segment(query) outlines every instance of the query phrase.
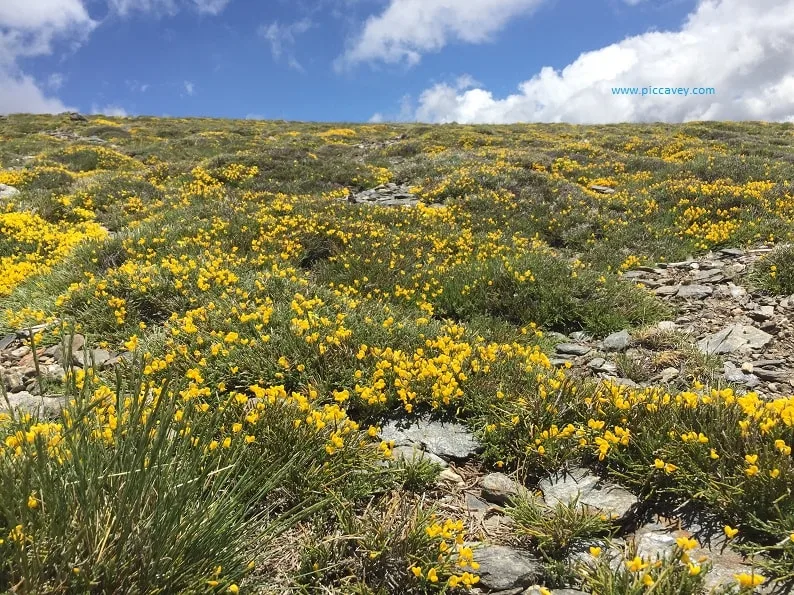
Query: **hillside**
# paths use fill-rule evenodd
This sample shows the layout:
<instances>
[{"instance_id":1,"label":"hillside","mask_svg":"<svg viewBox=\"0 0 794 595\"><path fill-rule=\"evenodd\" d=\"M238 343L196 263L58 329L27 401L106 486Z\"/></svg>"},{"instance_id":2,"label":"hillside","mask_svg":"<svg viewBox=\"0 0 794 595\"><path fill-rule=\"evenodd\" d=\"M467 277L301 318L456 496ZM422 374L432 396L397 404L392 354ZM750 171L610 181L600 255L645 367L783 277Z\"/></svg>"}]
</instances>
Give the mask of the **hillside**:
<instances>
[{"instance_id":1,"label":"hillside","mask_svg":"<svg viewBox=\"0 0 794 595\"><path fill-rule=\"evenodd\" d=\"M794 125L755 123L587 126L355 125L197 119L119 118L67 115L0 117L0 467L0 588L19 593L333 593L390 594L462 592L602 595L789 592L794 576L794 396L794 187Z\"/></svg>"}]
</instances>

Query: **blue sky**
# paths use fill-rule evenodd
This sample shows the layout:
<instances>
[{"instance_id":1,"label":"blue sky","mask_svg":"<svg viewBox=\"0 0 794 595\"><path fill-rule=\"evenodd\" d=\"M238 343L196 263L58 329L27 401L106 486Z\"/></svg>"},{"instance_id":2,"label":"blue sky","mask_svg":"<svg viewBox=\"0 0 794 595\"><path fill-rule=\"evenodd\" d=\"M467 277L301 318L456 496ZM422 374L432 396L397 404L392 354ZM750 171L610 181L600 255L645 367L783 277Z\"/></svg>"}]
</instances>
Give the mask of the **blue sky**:
<instances>
[{"instance_id":1,"label":"blue sky","mask_svg":"<svg viewBox=\"0 0 794 595\"><path fill-rule=\"evenodd\" d=\"M790 0L443 0L0 0L0 112L74 110L125 115L201 116L334 121L409 120L475 122L552 121L588 122L714 119L794 119L794 11ZM714 87L711 97L632 97L611 95L614 86Z\"/></svg>"}]
</instances>

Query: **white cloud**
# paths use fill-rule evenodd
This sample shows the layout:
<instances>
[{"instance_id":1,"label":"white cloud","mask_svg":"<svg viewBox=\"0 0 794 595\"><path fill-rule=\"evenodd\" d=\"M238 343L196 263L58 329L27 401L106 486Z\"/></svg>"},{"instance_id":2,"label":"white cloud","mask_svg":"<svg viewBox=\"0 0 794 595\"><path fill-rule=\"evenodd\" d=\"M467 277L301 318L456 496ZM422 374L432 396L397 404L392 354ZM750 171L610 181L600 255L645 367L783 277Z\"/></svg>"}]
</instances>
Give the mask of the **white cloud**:
<instances>
[{"instance_id":1,"label":"white cloud","mask_svg":"<svg viewBox=\"0 0 794 595\"><path fill-rule=\"evenodd\" d=\"M283 55L289 67L302 72L304 69L294 56L294 48L296 41L296 36L303 34L311 28L314 24L308 19L304 19L287 25L282 25L277 21L267 25L260 26L259 31L259 35L269 42L272 56L274 61L279 62Z\"/></svg>"},{"instance_id":2,"label":"white cloud","mask_svg":"<svg viewBox=\"0 0 794 595\"><path fill-rule=\"evenodd\" d=\"M499 123L529 121L588 123L631 121L748 120L794 120L794 6L792 0L701 0L679 31L645 33L579 56L575 61L559 71L547 66L531 78L519 84L517 93L499 99L484 88L469 88L463 91L448 84L438 84L421 93L415 117L421 121L470 123L477 122ZM612 87L714 87L716 96L637 96L613 95Z\"/></svg>"},{"instance_id":3,"label":"white cloud","mask_svg":"<svg viewBox=\"0 0 794 595\"><path fill-rule=\"evenodd\" d=\"M232 0L112 0L108 0L108 4L118 15L125 16L134 13L150 13L161 16L173 16L184 6L191 8L202 14L217 15L221 13Z\"/></svg>"},{"instance_id":4,"label":"white cloud","mask_svg":"<svg viewBox=\"0 0 794 595\"><path fill-rule=\"evenodd\" d=\"M528 14L545 0L390 0L389 5L381 15L370 17L364 25L363 30L348 49L336 62L337 69L364 62L375 61L413 65L420 61L422 54L439 50L451 42L482 43L488 41L511 20L520 15Z\"/></svg>"},{"instance_id":5,"label":"white cloud","mask_svg":"<svg viewBox=\"0 0 794 595\"><path fill-rule=\"evenodd\" d=\"M103 115L117 117L124 117L128 116L128 112L123 108L117 105L108 105L100 107L93 103L91 110L91 114L96 115Z\"/></svg>"},{"instance_id":6,"label":"white cloud","mask_svg":"<svg viewBox=\"0 0 794 595\"><path fill-rule=\"evenodd\" d=\"M61 101L46 94L31 77L23 72L18 64L20 58L51 54L56 41L71 41L73 48L83 42L97 24L89 15L81 0L1 0L0 5L0 113L25 112L37 113L58 112L68 109ZM50 77L50 88L57 88L58 79Z\"/></svg>"},{"instance_id":7,"label":"white cloud","mask_svg":"<svg viewBox=\"0 0 794 595\"><path fill-rule=\"evenodd\" d=\"M30 76L22 75L14 75L0 70L0 114L17 113L57 113L74 110L64 105L58 98L46 96Z\"/></svg>"},{"instance_id":8,"label":"white cloud","mask_svg":"<svg viewBox=\"0 0 794 595\"><path fill-rule=\"evenodd\" d=\"M372 115L368 121L370 123L380 123L384 122L384 117L380 112L376 112L376 113Z\"/></svg>"},{"instance_id":9,"label":"white cloud","mask_svg":"<svg viewBox=\"0 0 794 595\"><path fill-rule=\"evenodd\" d=\"M232 0L191 0L199 12L214 15L220 14Z\"/></svg>"},{"instance_id":10,"label":"white cloud","mask_svg":"<svg viewBox=\"0 0 794 595\"><path fill-rule=\"evenodd\" d=\"M195 92L195 86L193 82L189 81L184 81L184 89L188 96L193 96Z\"/></svg>"},{"instance_id":11,"label":"white cloud","mask_svg":"<svg viewBox=\"0 0 794 595\"><path fill-rule=\"evenodd\" d=\"M46 83L47 87L55 91L59 90L63 85L65 81L65 76L61 73L53 73L49 75Z\"/></svg>"}]
</instances>

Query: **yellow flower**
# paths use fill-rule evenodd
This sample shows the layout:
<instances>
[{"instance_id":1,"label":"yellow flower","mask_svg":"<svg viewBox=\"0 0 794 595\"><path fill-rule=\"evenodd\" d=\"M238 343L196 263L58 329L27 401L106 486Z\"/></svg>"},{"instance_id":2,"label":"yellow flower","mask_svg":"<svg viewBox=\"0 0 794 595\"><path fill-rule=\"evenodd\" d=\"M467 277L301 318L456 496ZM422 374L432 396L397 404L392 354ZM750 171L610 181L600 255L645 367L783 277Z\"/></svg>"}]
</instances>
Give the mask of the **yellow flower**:
<instances>
[{"instance_id":1,"label":"yellow flower","mask_svg":"<svg viewBox=\"0 0 794 595\"><path fill-rule=\"evenodd\" d=\"M683 536L676 539L676 543L684 552L697 548L698 544L697 540L693 538L688 538Z\"/></svg>"},{"instance_id":2,"label":"yellow flower","mask_svg":"<svg viewBox=\"0 0 794 595\"><path fill-rule=\"evenodd\" d=\"M589 549L590 554L594 557L598 557L600 556L602 551L600 547L592 546Z\"/></svg>"},{"instance_id":3,"label":"yellow flower","mask_svg":"<svg viewBox=\"0 0 794 595\"><path fill-rule=\"evenodd\" d=\"M428 571L427 575L427 579L432 583L438 582L438 578L436 568L432 568Z\"/></svg>"},{"instance_id":4,"label":"yellow flower","mask_svg":"<svg viewBox=\"0 0 794 595\"><path fill-rule=\"evenodd\" d=\"M725 525L723 529L725 534L729 539L733 539L739 532L739 528L733 528L728 525Z\"/></svg>"},{"instance_id":5,"label":"yellow flower","mask_svg":"<svg viewBox=\"0 0 794 595\"><path fill-rule=\"evenodd\" d=\"M693 576L697 576L701 571L701 566L697 564L691 563L689 563L688 567L688 571L689 575Z\"/></svg>"},{"instance_id":6,"label":"yellow flower","mask_svg":"<svg viewBox=\"0 0 794 595\"><path fill-rule=\"evenodd\" d=\"M414 576L418 578L422 576L422 571L421 567L413 566L409 568L414 575Z\"/></svg>"},{"instance_id":7,"label":"yellow flower","mask_svg":"<svg viewBox=\"0 0 794 595\"><path fill-rule=\"evenodd\" d=\"M653 577L649 574L645 574L647 575L644 575L642 581L645 586L649 587L653 586L654 582L654 581Z\"/></svg>"},{"instance_id":8,"label":"yellow flower","mask_svg":"<svg viewBox=\"0 0 794 595\"><path fill-rule=\"evenodd\" d=\"M239 593L239 589L238 585L234 584L231 584L228 588L228 592L234 594L235 594Z\"/></svg>"},{"instance_id":9,"label":"yellow flower","mask_svg":"<svg viewBox=\"0 0 794 595\"><path fill-rule=\"evenodd\" d=\"M626 566L630 572L639 572L648 567L648 563L643 561L641 557L637 556L635 558L629 561L626 561Z\"/></svg>"},{"instance_id":10,"label":"yellow flower","mask_svg":"<svg viewBox=\"0 0 794 595\"><path fill-rule=\"evenodd\" d=\"M28 508L33 509L34 509L38 508L39 504L38 500L37 500L33 494L32 494L28 497L27 504Z\"/></svg>"},{"instance_id":11,"label":"yellow flower","mask_svg":"<svg viewBox=\"0 0 794 595\"><path fill-rule=\"evenodd\" d=\"M759 586L765 582L766 578L761 575L753 573L751 574L743 573L733 575L735 579L742 588L746 588Z\"/></svg>"}]
</instances>

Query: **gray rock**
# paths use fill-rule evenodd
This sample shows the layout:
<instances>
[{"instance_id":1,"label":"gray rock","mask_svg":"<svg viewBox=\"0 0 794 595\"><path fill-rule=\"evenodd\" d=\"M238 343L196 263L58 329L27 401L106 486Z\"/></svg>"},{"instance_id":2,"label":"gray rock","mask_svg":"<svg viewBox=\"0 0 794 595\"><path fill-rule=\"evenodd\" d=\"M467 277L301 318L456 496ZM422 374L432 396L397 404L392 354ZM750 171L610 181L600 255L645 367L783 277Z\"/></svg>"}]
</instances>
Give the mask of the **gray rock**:
<instances>
[{"instance_id":1,"label":"gray rock","mask_svg":"<svg viewBox=\"0 0 794 595\"><path fill-rule=\"evenodd\" d=\"M25 378L26 374L24 368L9 368L2 371L3 381L6 389L12 393L17 393L23 391L25 387Z\"/></svg>"},{"instance_id":2,"label":"gray rock","mask_svg":"<svg viewBox=\"0 0 794 595\"><path fill-rule=\"evenodd\" d=\"M475 559L480 565L477 572L481 578L479 584L483 589L494 590L504 590L529 586L537 582L543 575L544 567L537 559L527 553L510 547L498 545L486 545L475 550L474 555Z\"/></svg>"},{"instance_id":3,"label":"gray rock","mask_svg":"<svg viewBox=\"0 0 794 595\"><path fill-rule=\"evenodd\" d=\"M109 351L102 349L92 349L88 351L88 358L86 359L86 351L80 351L73 353L73 361L75 365L85 368L94 365L99 369L103 368L105 363L115 357Z\"/></svg>"},{"instance_id":4,"label":"gray rock","mask_svg":"<svg viewBox=\"0 0 794 595\"><path fill-rule=\"evenodd\" d=\"M423 460L427 462L436 464L443 468L448 468L448 463L434 454L411 445L401 445L395 447L392 451L392 461L405 461L411 463Z\"/></svg>"},{"instance_id":5,"label":"gray rock","mask_svg":"<svg viewBox=\"0 0 794 595\"><path fill-rule=\"evenodd\" d=\"M68 404L66 397L59 397L37 396L33 395L28 392L20 392L7 395L8 403L4 399L0 399L0 412L10 412L8 405L10 404L11 410L15 410L21 413L27 413L39 418L56 418L60 416L62 409Z\"/></svg>"},{"instance_id":6,"label":"gray rock","mask_svg":"<svg viewBox=\"0 0 794 595\"><path fill-rule=\"evenodd\" d=\"M566 473L559 473L550 476L540 482L539 487L543 493L545 502L549 507L554 507L559 503L569 504L576 501L579 506L593 509L612 518L622 520L628 518L633 512L638 503L637 497L621 487L603 480L583 468L575 468Z\"/></svg>"},{"instance_id":7,"label":"gray rock","mask_svg":"<svg viewBox=\"0 0 794 595\"><path fill-rule=\"evenodd\" d=\"M664 285L653 290L654 294L661 296L669 296L677 294L679 290L680 286L676 285Z\"/></svg>"},{"instance_id":8,"label":"gray rock","mask_svg":"<svg viewBox=\"0 0 794 595\"><path fill-rule=\"evenodd\" d=\"M465 504L468 512L476 514L483 514L491 508L489 504L470 493L465 493Z\"/></svg>"},{"instance_id":9,"label":"gray rock","mask_svg":"<svg viewBox=\"0 0 794 595\"><path fill-rule=\"evenodd\" d=\"M465 482L461 476L453 471L448 467L443 469L439 474L438 478L439 482L451 483L460 487L464 487Z\"/></svg>"},{"instance_id":10,"label":"gray rock","mask_svg":"<svg viewBox=\"0 0 794 595\"><path fill-rule=\"evenodd\" d=\"M703 352L710 355L732 353L741 349L761 349L774 338L770 334L750 326L737 324L728 327L718 332L705 337L697 343L698 348Z\"/></svg>"},{"instance_id":11,"label":"gray rock","mask_svg":"<svg viewBox=\"0 0 794 595\"><path fill-rule=\"evenodd\" d=\"M525 487L504 474L496 472L488 474L482 478L480 483L481 495L486 501L501 505L505 504L520 494L528 496L529 492Z\"/></svg>"},{"instance_id":12,"label":"gray rock","mask_svg":"<svg viewBox=\"0 0 794 595\"><path fill-rule=\"evenodd\" d=\"M607 351L623 351L627 349L631 342L631 336L627 330L621 330L621 331L610 334L603 341L603 348Z\"/></svg>"},{"instance_id":13,"label":"gray rock","mask_svg":"<svg viewBox=\"0 0 794 595\"><path fill-rule=\"evenodd\" d=\"M685 299L701 299L709 296L713 293L713 289L709 286L694 284L680 286L675 296Z\"/></svg>"},{"instance_id":14,"label":"gray rock","mask_svg":"<svg viewBox=\"0 0 794 595\"><path fill-rule=\"evenodd\" d=\"M7 349L16 339L16 334L10 334L0 339L0 351Z\"/></svg>"},{"instance_id":15,"label":"gray rock","mask_svg":"<svg viewBox=\"0 0 794 595\"><path fill-rule=\"evenodd\" d=\"M679 369L672 367L668 367L661 371L660 376L661 381L665 383L669 383L670 382L679 376Z\"/></svg>"},{"instance_id":16,"label":"gray rock","mask_svg":"<svg viewBox=\"0 0 794 595\"><path fill-rule=\"evenodd\" d=\"M593 184L589 186L590 189L603 194L613 194L617 191L613 188L605 186Z\"/></svg>"},{"instance_id":17,"label":"gray rock","mask_svg":"<svg viewBox=\"0 0 794 595\"><path fill-rule=\"evenodd\" d=\"M4 184L0 184L0 199L9 199L14 197L21 193L17 188L12 186Z\"/></svg>"},{"instance_id":18,"label":"gray rock","mask_svg":"<svg viewBox=\"0 0 794 595\"><path fill-rule=\"evenodd\" d=\"M660 331L665 332L674 332L677 328L677 324L673 321L665 320L657 323L657 327Z\"/></svg>"},{"instance_id":19,"label":"gray rock","mask_svg":"<svg viewBox=\"0 0 794 595\"><path fill-rule=\"evenodd\" d=\"M432 421L427 418L421 418L406 427L401 427L393 420L383 427L381 434L382 440L392 441L399 446L414 446L434 454L445 460L465 461L483 448L465 426L457 423L444 423L436 421Z\"/></svg>"},{"instance_id":20,"label":"gray rock","mask_svg":"<svg viewBox=\"0 0 794 595\"><path fill-rule=\"evenodd\" d=\"M585 355L591 351L591 348L585 345L581 345L572 343L561 343L555 346L556 353L565 354L578 356Z\"/></svg>"},{"instance_id":21,"label":"gray rock","mask_svg":"<svg viewBox=\"0 0 794 595\"><path fill-rule=\"evenodd\" d=\"M759 383L759 377L753 374L745 374L742 369L737 368L732 362L725 362L723 366L724 370L723 374L726 381L744 385L750 388L757 386Z\"/></svg>"},{"instance_id":22,"label":"gray rock","mask_svg":"<svg viewBox=\"0 0 794 595\"><path fill-rule=\"evenodd\" d=\"M570 333L569 337L575 341L586 341L591 338L589 334L583 331L577 331Z\"/></svg>"}]
</instances>

